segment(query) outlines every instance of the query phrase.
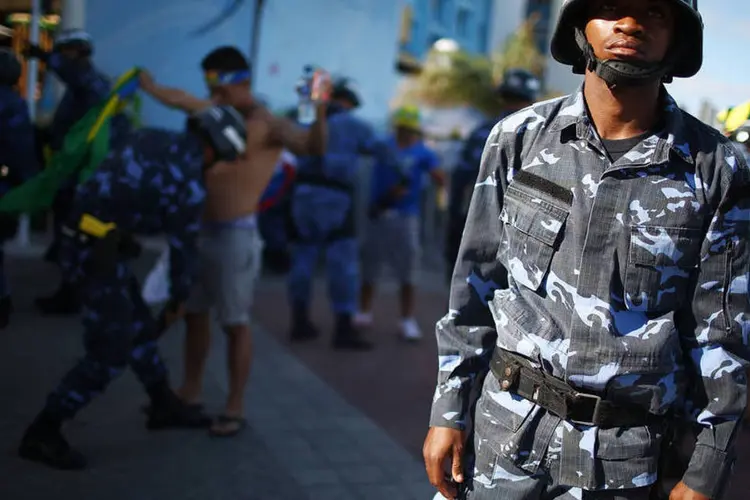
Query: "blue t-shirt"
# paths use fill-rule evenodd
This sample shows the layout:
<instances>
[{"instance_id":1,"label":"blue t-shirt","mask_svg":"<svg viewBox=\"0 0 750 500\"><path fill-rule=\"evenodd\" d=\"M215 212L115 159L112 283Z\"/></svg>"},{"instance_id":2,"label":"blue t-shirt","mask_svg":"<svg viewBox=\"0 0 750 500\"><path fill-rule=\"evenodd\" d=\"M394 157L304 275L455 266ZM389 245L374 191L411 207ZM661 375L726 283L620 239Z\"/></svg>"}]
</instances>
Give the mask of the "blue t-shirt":
<instances>
[{"instance_id":1,"label":"blue t-shirt","mask_svg":"<svg viewBox=\"0 0 750 500\"><path fill-rule=\"evenodd\" d=\"M395 139L391 138L387 145L397 152L400 170L407 175L409 182L408 192L393 205L393 209L404 215L419 215L420 209L420 197L423 184L424 174L431 172L439 166L439 157L421 141L401 150L396 146ZM375 165L371 186L371 204L376 203L399 183L400 177L399 172L389 165L379 163Z\"/></svg>"}]
</instances>

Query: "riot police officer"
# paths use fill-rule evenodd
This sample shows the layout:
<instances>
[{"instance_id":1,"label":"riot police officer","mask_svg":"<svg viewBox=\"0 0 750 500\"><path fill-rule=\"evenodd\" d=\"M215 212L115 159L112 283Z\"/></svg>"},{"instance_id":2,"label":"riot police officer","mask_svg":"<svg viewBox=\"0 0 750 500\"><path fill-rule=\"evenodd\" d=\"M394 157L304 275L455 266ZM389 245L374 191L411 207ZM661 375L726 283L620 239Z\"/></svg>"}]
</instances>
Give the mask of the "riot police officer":
<instances>
[{"instance_id":1,"label":"riot police officer","mask_svg":"<svg viewBox=\"0 0 750 500\"><path fill-rule=\"evenodd\" d=\"M109 95L111 88L110 80L96 68L92 60L94 45L90 34L80 29L64 30L57 36L51 53L36 45L30 44L24 52L27 57L35 57L45 62L47 66L65 84L65 92L55 112L52 122L46 134L49 148L54 153L62 148L68 131L92 108L103 102ZM75 175L60 187L52 208L54 216L54 238L46 256L47 260L56 261L59 248L61 224L65 221L75 188ZM64 314L77 313L80 308L79 298L75 289L63 281L57 291L50 296L37 298L36 303L41 311L48 314ZM130 123L123 113L118 113L112 118L110 136L110 147L117 147L130 131Z\"/></svg>"},{"instance_id":2,"label":"riot police officer","mask_svg":"<svg viewBox=\"0 0 750 500\"><path fill-rule=\"evenodd\" d=\"M676 425L698 426L695 443L667 496L672 500L721 500L732 471L747 392L749 292L750 172L744 158L716 131L679 108L666 89L668 82L697 75L703 63L703 23L695 0L565 0L551 44L551 55L583 76L583 85L569 96L536 104L496 124L485 145L452 280L449 312L437 325L439 372L424 454L430 480L445 497L478 500L647 500L667 472L658 465L673 465L678 439L665 438ZM472 461L464 451L464 431L473 428ZM442 465L453 461L449 477Z\"/></svg>"},{"instance_id":3,"label":"riot police officer","mask_svg":"<svg viewBox=\"0 0 750 500\"><path fill-rule=\"evenodd\" d=\"M27 104L17 91L17 85L21 75L21 64L16 54L7 48L0 48L0 197L35 174L38 169L35 141L35 132L30 117ZM3 264L4 254L0 248L0 328L7 326L12 307L9 287ZM0 213L0 246L14 236L17 229L17 216L10 214Z\"/></svg>"},{"instance_id":4,"label":"riot police officer","mask_svg":"<svg viewBox=\"0 0 750 500\"><path fill-rule=\"evenodd\" d=\"M170 389L166 367L158 351L157 341L160 334L182 316L196 273L199 230L206 194L203 174L218 161L233 161L246 148L245 120L231 107L216 107L204 110L189 119L186 133L147 128L136 131L106 158L91 178L78 186L68 218L62 228L60 259L65 279L82 290L85 356L66 374L56 389L49 395L45 406L25 433L19 451L21 457L61 469L79 469L85 466L85 457L68 445L61 432L63 422L72 418L130 365L151 398L146 427L153 430L174 427L201 427L211 424L200 411L181 401ZM150 235L166 233L170 251L170 300L158 324L143 300L129 261L139 253L135 235Z\"/></svg>"},{"instance_id":5,"label":"riot police officer","mask_svg":"<svg viewBox=\"0 0 750 500\"><path fill-rule=\"evenodd\" d=\"M328 121L328 148L325 156L300 158L299 164L290 204L290 230L292 239L291 266L288 281L288 293L292 314L291 340L309 340L317 337L318 331L309 318L313 276L320 252L325 252L329 294L336 320L333 347L341 349L369 349L372 345L363 339L353 323L359 290L359 274L358 245L355 237L354 190L361 155L373 155L385 164L395 164L395 156L364 121L354 115L353 111L361 105L360 97L350 80L342 78L335 82L332 89Z\"/></svg>"}]
</instances>

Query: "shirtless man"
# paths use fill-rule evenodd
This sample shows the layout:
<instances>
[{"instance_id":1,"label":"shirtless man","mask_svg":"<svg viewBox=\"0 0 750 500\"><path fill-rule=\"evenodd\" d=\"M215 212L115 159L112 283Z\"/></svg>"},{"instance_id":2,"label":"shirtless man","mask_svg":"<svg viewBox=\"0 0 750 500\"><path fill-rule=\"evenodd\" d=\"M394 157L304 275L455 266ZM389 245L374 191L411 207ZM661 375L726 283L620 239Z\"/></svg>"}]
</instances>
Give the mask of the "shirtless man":
<instances>
[{"instance_id":1,"label":"shirtless man","mask_svg":"<svg viewBox=\"0 0 750 500\"><path fill-rule=\"evenodd\" d=\"M286 119L274 116L266 109L254 101L250 88L250 65L240 51L233 47L220 47L208 54L201 63L211 97L210 101L200 99L181 90L158 85L147 71L142 74L140 83L143 90L164 105L191 113L219 103L233 106L247 117L247 149L245 155L236 162L217 164L206 178L208 195L201 246L202 274L199 284L186 307L186 340L184 356L185 371L183 385L177 392L184 401L197 406L201 396L204 367L210 344L210 308L215 305L219 321L228 337L229 394L225 409L210 428L213 435L232 436L244 428L243 397L250 369L252 349L249 312L252 300L253 284L260 268L262 245L256 222L256 212L260 198L272 176L283 147L298 156L323 155L327 143L326 104L320 101L317 107L317 119L308 129L302 129Z\"/></svg>"}]
</instances>

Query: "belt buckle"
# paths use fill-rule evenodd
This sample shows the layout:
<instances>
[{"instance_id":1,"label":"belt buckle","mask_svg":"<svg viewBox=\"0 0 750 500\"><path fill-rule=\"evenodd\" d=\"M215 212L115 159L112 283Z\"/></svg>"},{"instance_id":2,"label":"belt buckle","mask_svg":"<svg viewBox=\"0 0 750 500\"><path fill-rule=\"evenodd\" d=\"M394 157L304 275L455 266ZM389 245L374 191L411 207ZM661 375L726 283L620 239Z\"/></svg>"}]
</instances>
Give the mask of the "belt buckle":
<instances>
[{"instance_id":1,"label":"belt buckle","mask_svg":"<svg viewBox=\"0 0 750 500\"><path fill-rule=\"evenodd\" d=\"M602 398L597 395L575 392L573 398L578 402L584 400L588 401L585 406L591 408L591 421L582 420L573 418L576 415L568 416L569 421L575 424L590 426L595 426L599 416L600 405Z\"/></svg>"}]
</instances>

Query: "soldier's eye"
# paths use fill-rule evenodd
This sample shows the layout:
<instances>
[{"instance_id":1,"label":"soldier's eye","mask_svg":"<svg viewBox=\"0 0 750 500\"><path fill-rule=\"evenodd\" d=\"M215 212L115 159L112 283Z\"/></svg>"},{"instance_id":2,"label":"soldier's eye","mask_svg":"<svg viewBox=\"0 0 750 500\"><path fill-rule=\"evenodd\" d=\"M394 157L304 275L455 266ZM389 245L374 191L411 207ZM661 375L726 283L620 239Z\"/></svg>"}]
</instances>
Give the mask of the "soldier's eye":
<instances>
[{"instance_id":1,"label":"soldier's eye","mask_svg":"<svg viewBox=\"0 0 750 500\"><path fill-rule=\"evenodd\" d=\"M650 7L648 13L649 17L660 19L663 19L666 15L665 9L663 6L659 5L655 5Z\"/></svg>"}]
</instances>

